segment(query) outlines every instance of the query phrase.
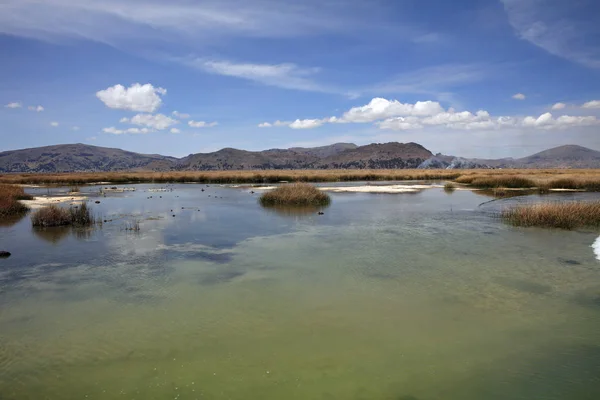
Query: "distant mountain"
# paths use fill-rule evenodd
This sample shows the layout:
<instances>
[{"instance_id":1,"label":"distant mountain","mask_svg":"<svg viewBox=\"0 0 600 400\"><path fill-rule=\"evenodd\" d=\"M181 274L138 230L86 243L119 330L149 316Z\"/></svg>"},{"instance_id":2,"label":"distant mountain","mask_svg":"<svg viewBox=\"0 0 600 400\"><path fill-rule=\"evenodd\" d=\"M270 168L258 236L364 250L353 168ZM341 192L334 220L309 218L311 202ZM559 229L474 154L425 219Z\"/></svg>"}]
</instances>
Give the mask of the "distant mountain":
<instances>
[{"instance_id":1,"label":"distant mountain","mask_svg":"<svg viewBox=\"0 0 600 400\"><path fill-rule=\"evenodd\" d=\"M136 153L114 148L108 148L79 144L68 144L0 152L0 172L61 172L84 171L111 171L134 170L166 170L171 169L177 159L159 155L149 155Z\"/></svg>"},{"instance_id":2,"label":"distant mountain","mask_svg":"<svg viewBox=\"0 0 600 400\"><path fill-rule=\"evenodd\" d=\"M279 169L358 169L446 168L453 169L490 168L600 168L600 152L576 145L563 146L551 149L520 159L502 159L498 160L466 159L452 156L434 155L427 149L416 143L401 143L394 142L361 146L350 143L338 143L328 146L309 148L272 149L263 151L249 151L227 148L211 153L196 153L180 159L154 154L141 154L118 149L78 144L60 145L0 152L0 173L17 172L67 172L144 170L149 171L192 170L256 170Z\"/></svg>"},{"instance_id":3,"label":"distant mountain","mask_svg":"<svg viewBox=\"0 0 600 400\"><path fill-rule=\"evenodd\" d=\"M525 168L529 167L538 168L600 168L600 152L584 147L576 145L565 145L540 152L525 158L518 159L513 161L517 166Z\"/></svg>"},{"instance_id":4,"label":"distant mountain","mask_svg":"<svg viewBox=\"0 0 600 400\"><path fill-rule=\"evenodd\" d=\"M323 158L336 155L347 150L356 149L358 146L352 143L337 143L331 145L319 147L310 148L306 148L298 147L290 148L289 150L300 154L304 154L318 157L319 158Z\"/></svg>"},{"instance_id":5,"label":"distant mountain","mask_svg":"<svg viewBox=\"0 0 600 400\"><path fill-rule=\"evenodd\" d=\"M211 153L200 153L190 155L178 161L175 168L181 170L228 170L283 169L332 169L341 168L345 169L380 168L415 168L426 159L430 157L432 153L420 145L413 143L404 144L400 143L373 144L365 146L357 146L353 144L339 143L334 145L315 148L274 149L257 152L253 152L228 148Z\"/></svg>"}]
</instances>

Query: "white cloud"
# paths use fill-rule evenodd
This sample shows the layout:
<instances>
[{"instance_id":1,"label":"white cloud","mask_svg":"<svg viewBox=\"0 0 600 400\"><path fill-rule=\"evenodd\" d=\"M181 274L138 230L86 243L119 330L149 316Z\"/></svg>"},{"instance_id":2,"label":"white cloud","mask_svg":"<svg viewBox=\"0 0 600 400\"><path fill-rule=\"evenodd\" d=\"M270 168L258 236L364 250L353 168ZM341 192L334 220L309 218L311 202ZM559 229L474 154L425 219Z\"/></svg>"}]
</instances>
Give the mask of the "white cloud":
<instances>
[{"instance_id":1,"label":"white cloud","mask_svg":"<svg viewBox=\"0 0 600 400\"><path fill-rule=\"evenodd\" d=\"M206 123L208 122L202 121L194 121L192 120L188 122L188 125L191 127L198 128L202 128L213 127L219 124L216 122Z\"/></svg>"},{"instance_id":2,"label":"white cloud","mask_svg":"<svg viewBox=\"0 0 600 400\"><path fill-rule=\"evenodd\" d=\"M185 62L189 65L207 72L220 75L239 78L261 83L266 85L289 89L309 91L337 93L338 91L316 83L309 78L318 72L319 68L303 68L291 63L277 64L267 64L235 63L228 61L218 61L201 59L197 59L190 62Z\"/></svg>"},{"instance_id":3,"label":"white cloud","mask_svg":"<svg viewBox=\"0 0 600 400\"><path fill-rule=\"evenodd\" d=\"M594 101L590 101L583 104L582 107L583 108L589 109L600 108L600 100L592 100Z\"/></svg>"},{"instance_id":4,"label":"white cloud","mask_svg":"<svg viewBox=\"0 0 600 400\"><path fill-rule=\"evenodd\" d=\"M147 128L130 128L122 130L123 129L118 129L114 127L110 127L108 128L104 128L103 131L105 133L117 135L126 134L146 134L151 132L153 131Z\"/></svg>"},{"instance_id":5,"label":"white cloud","mask_svg":"<svg viewBox=\"0 0 600 400\"><path fill-rule=\"evenodd\" d=\"M130 118L123 118L119 121L122 123L129 123L134 125L143 126L158 130L163 130L168 128L180 122L176 120L163 114L138 114Z\"/></svg>"},{"instance_id":6,"label":"white cloud","mask_svg":"<svg viewBox=\"0 0 600 400\"><path fill-rule=\"evenodd\" d=\"M49 123L51 124L50 125L53 127L58 127L59 125L59 123L54 121Z\"/></svg>"},{"instance_id":7,"label":"white cloud","mask_svg":"<svg viewBox=\"0 0 600 400\"><path fill-rule=\"evenodd\" d=\"M381 119L400 116L421 116L434 115L444 111L439 102L427 101L420 101L414 104L402 103L396 100L389 100L382 98L373 98L369 104L359 107L354 107L344 114L340 119L336 119L335 122L372 122Z\"/></svg>"},{"instance_id":8,"label":"white cloud","mask_svg":"<svg viewBox=\"0 0 600 400\"><path fill-rule=\"evenodd\" d=\"M536 117L530 116L523 117L515 116L492 116L488 111L480 110L474 113L467 111L456 112L452 107L446 110L438 103L431 101L420 101L413 104L378 98L374 98L368 105L352 108L340 117L333 116L320 119L307 119L288 122L262 123L258 127L287 126L294 129L309 129L319 127L328 123L359 123L374 122L379 128L398 131L427 129L436 127L456 130L483 131L520 128L539 129L556 129L600 125L600 121L594 116L572 116L564 115L556 118L549 112Z\"/></svg>"},{"instance_id":9,"label":"white cloud","mask_svg":"<svg viewBox=\"0 0 600 400\"><path fill-rule=\"evenodd\" d=\"M582 2L567 2L560 0L501 0L508 17L510 23L520 38L552 54L592 68L600 68L600 46L597 41L588 39L596 35L596 19L588 17L598 13L596 1Z\"/></svg>"},{"instance_id":10,"label":"white cloud","mask_svg":"<svg viewBox=\"0 0 600 400\"><path fill-rule=\"evenodd\" d=\"M22 107L22 103L18 102L12 102L5 105L5 108L9 108L13 109L20 108Z\"/></svg>"},{"instance_id":11,"label":"white cloud","mask_svg":"<svg viewBox=\"0 0 600 400\"><path fill-rule=\"evenodd\" d=\"M161 106L162 102L161 96L167 93L166 89L158 87L156 88L151 84L143 84L136 83L127 88L119 84L97 92L96 96L109 108L143 112L154 112Z\"/></svg>"},{"instance_id":12,"label":"white cloud","mask_svg":"<svg viewBox=\"0 0 600 400\"><path fill-rule=\"evenodd\" d=\"M550 108L553 110L560 110L566 108L566 104L564 103L558 102L560 103L556 103Z\"/></svg>"},{"instance_id":13,"label":"white cloud","mask_svg":"<svg viewBox=\"0 0 600 400\"><path fill-rule=\"evenodd\" d=\"M290 128L295 129L310 129L318 127L323 125L324 121L323 120L313 119L309 119L301 120L297 119L289 125Z\"/></svg>"},{"instance_id":14,"label":"white cloud","mask_svg":"<svg viewBox=\"0 0 600 400\"><path fill-rule=\"evenodd\" d=\"M181 133L181 130L180 130L176 128L171 128L170 131L170 133L175 134Z\"/></svg>"},{"instance_id":15,"label":"white cloud","mask_svg":"<svg viewBox=\"0 0 600 400\"><path fill-rule=\"evenodd\" d=\"M73 126L71 129L74 131L79 131L80 129L80 127L78 126Z\"/></svg>"},{"instance_id":16,"label":"white cloud","mask_svg":"<svg viewBox=\"0 0 600 400\"><path fill-rule=\"evenodd\" d=\"M265 123L261 123L257 126L260 128L269 128L273 126L274 125L268 122L263 122Z\"/></svg>"},{"instance_id":17,"label":"white cloud","mask_svg":"<svg viewBox=\"0 0 600 400\"><path fill-rule=\"evenodd\" d=\"M190 114L182 113L181 113L177 111L173 111L172 114L173 115L178 118L181 119L186 119L190 118Z\"/></svg>"},{"instance_id":18,"label":"white cloud","mask_svg":"<svg viewBox=\"0 0 600 400\"><path fill-rule=\"evenodd\" d=\"M525 95L521 93L518 93L514 95L513 94L512 98L518 100L525 100L526 98L526 96Z\"/></svg>"},{"instance_id":19,"label":"white cloud","mask_svg":"<svg viewBox=\"0 0 600 400\"><path fill-rule=\"evenodd\" d=\"M28 110L33 111L40 112L44 111L44 107L40 105L36 106L30 106L29 105Z\"/></svg>"}]
</instances>

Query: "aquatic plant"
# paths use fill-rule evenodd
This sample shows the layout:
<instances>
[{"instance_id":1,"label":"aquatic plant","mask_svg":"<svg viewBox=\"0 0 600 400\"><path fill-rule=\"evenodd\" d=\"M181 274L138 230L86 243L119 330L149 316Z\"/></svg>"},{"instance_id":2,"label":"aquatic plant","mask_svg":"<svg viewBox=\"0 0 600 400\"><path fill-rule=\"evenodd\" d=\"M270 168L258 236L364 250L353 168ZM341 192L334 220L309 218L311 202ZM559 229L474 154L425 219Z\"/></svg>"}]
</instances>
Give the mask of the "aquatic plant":
<instances>
[{"instance_id":1,"label":"aquatic plant","mask_svg":"<svg viewBox=\"0 0 600 400\"><path fill-rule=\"evenodd\" d=\"M60 207L56 205L49 205L34 212L31 218L33 227L48 227L72 225L75 226L87 226L95 224L96 220L86 203L83 203L79 206L73 206L69 208Z\"/></svg>"},{"instance_id":2,"label":"aquatic plant","mask_svg":"<svg viewBox=\"0 0 600 400\"><path fill-rule=\"evenodd\" d=\"M0 218L3 218L19 216L24 214L30 209L18 200L31 200L33 197L25 193L23 188L15 185L4 184L0 184Z\"/></svg>"},{"instance_id":3,"label":"aquatic plant","mask_svg":"<svg viewBox=\"0 0 600 400\"><path fill-rule=\"evenodd\" d=\"M528 227L557 228L570 230L583 227L600 228L600 201L576 201L572 202L560 202L544 203L521 205L504 210L501 215L502 219L513 226Z\"/></svg>"},{"instance_id":4,"label":"aquatic plant","mask_svg":"<svg viewBox=\"0 0 600 400\"><path fill-rule=\"evenodd\" d=\"M454 192L456 190L456 186L455 184L451 182L447 182L444 186L444 190L445 192L450 193Z\"/></svg>"},{"instance_id":5,"label":"aquatic plant","mask_svg":"<svg viewBox=\"0 0 600 400\"><path fill-rule=\"evenodd\" d=\"M324 206L330 204L330 197L326 194L312 185L304 183L294 183L292 184L286 184L266 193L262 194L259 200L262 206L279 206L283 205L294 206Z\"/></svg>"}]
</instances>

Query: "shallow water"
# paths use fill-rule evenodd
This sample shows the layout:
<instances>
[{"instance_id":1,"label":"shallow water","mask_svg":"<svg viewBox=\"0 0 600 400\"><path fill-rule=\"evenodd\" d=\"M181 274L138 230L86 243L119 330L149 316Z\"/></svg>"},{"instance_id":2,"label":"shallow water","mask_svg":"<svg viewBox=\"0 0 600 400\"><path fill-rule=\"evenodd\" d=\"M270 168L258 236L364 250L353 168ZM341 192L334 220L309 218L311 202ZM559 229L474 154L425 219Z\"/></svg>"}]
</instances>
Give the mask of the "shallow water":
<instances>
[{"instance_id":1,"label":"shallow water","mask_svg":"<svg viewBox=\"0 0 600 400\"><path fill-rule=\"evenodd\" d=\"M0 260L0 399L387 399L400 400L539 399L600 399L600 264L592 247L599 233L511 228L496 220L496 213L508 204L536 200L533 196L487 202L492 199L463 190L448 195L440 187L402 194L332 193L332 204L319 216L315 211L263 210L249 189L199 185L172 185L169 192L147 192L160 185L138 185L136 192L108 194L92 207L106 221L101 228L82 231L61 230L33 231L27 218L0 227L0 247L13 253L11 258ZM124 230L136 220L141 223L139 233ZM582 194L559 194L558 199L580 198Z\"/></svg>"}]
</instances>

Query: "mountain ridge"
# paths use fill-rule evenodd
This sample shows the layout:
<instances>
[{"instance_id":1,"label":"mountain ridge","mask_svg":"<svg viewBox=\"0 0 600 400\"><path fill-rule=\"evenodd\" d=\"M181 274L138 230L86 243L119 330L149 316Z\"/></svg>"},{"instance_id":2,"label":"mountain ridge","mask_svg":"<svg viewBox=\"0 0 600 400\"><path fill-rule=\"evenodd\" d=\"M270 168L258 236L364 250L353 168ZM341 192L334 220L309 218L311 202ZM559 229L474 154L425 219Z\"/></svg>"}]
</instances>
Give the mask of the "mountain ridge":
<instances>
[{"instance_id":1,"label":"mountain ridge","mask_svg":"<svg viewBox=\"0 0 600 400\"><path fill-rule=\"evenodd\" d=\"M472 168L600 168L600 151L576 145L559 146L536 153L530 156L516 159L508 158L494 160L484 159L470 159L433 153L418 143L374 143L362 146L351 143L339 143L311 148L299 147L251 151L229 148L207 153L194 153L181 158L152 154L145 154L114 148L96 146L79 143L48 146L0 152L0 173L89 172L127 171L244 170L289 169L368 169L439 168L459 169Z\"/></svg>"}]
</instances>

